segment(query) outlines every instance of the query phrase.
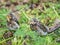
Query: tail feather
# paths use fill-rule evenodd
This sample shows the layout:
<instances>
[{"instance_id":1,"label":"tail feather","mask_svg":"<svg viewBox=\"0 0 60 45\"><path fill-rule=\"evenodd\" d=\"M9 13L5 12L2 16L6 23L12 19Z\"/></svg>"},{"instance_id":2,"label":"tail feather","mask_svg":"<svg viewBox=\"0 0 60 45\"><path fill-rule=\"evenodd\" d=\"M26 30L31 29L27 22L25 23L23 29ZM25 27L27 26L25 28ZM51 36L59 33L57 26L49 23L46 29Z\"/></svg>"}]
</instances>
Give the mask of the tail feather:
<instances>
[{"instance_id":1,"label":"tail feather","mask_svg":"<svg viewBox=\"0 0 60 45\"><path fill-rule=\"evenodd\" d=\"M60 24L58 24L49 28L50 31L48 32L52 32L59 28L60 28Z\"/></svg>"}]
</instances>

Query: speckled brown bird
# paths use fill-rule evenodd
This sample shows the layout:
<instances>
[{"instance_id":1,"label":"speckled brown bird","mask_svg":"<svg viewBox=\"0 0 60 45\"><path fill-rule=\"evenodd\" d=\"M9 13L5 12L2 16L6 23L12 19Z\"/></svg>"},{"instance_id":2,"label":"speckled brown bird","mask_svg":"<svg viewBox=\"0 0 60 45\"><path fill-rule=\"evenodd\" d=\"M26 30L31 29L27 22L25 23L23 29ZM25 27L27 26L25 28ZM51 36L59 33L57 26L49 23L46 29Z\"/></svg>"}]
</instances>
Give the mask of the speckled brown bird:
<instances>
[{"instance_id":1,"label":"speckled brown bird","mask_svg":"<svg viewBox=\"0 0 60 45\"><path fill-rule=\"evenodd\" d=\"M7 28L10 30L15 30L19 28L20 26L19 27L19 22L18 21L20 17L19 16L18 11L14 11L8 14L10 15L7 15Z\"/></svg>"},{"instance_id":2,"label":"speckled brown bird","mask_svg":"<svg viewBox=\"0 0 60 45\"><path fill-rule=\"evenodd\" d=\"M11 31L7 31L3 34L3 38L6 39L13 37L13 32ZM2 44L4 45L12 45L11 39L10 39L6 41L7 42Z\"/></svg>"},{"instance_id":3,"label":"speckled brown bird","mask_svg":"<svg viewBox=\"0 0 60 45\"><path fill-rule=\"evenodd\" d=\"M55 25L54 25L50 27L47 26L43 24L38 20L35 18L33 18L30 22L30 28L35 31L36 31L41 35L47 35L47 34L52 32L56 30L56 29L60 27L60 22L59 24L60 20L58 21L59 20L54 20L58 22L59 23L56 23L54 22Z\"/></svg>"}]
</instances>

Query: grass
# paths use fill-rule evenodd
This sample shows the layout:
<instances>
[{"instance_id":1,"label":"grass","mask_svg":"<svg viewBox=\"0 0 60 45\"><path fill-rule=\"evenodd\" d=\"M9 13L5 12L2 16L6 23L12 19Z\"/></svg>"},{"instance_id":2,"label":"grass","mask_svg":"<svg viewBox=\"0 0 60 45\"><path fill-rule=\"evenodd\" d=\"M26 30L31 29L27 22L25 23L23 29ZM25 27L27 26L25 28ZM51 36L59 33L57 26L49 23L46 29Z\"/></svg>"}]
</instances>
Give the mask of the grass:
<instances>
[{"instance_id":1,"label":"grass","mask_svg":"<svg viewBox=\"0 0 60 45\"><path fill-rule=\"evenodd\" d=\"M60 43L57 43L56 40L53 39L60 37L60 35L57 35L60 34L60 33L59 33L55 34L57 33L51 32L53 33L46 35L48 36L39 36L38 33L34 32L36 31L31 31L29 23L29 20L34 17L38 18L43 24L49 23L48 27L49 26L51 26L56 18L60 18L60 17L59 13L60 15L59 11L60 13L59 9L60 5L59 7L60 4L48 3L50 6L50 8L46 8L46 6L44 12L46 13L37 14L40 13L39 9L36 8L32 10L28 9L29 10L25 11L25 8L29 7L25 5L19 6L17 6L17 9L19 9L21 14L20 17L21 15L20 21L19 19L20 24L20 28L16 30L15 34L14 32L14 37L12 38L13 37L6 39L1 38L3 37L3 33L7 30L8 30L6 26L5 27L6 23L6 15L8 14L9 10L3 9L5 8L0 9L0 26L2 24L3 25L0 29L0 35L1 33L0 40L0 44L6 42L6 40L7 40L11 39L12 41L12 45L23 45L24 39L25 36L28 35L32 38L30 39L26 39L26 41L27 45L60 45ZM48 16L50 18L49 22L47 22ZM60 29L56 29L58 30L58 33L60 30ZM4 29L3 27L4 25ZM51 4L53 5L50 5ZM2 20L2 21L1 22L1 20Z\"/></svg>"}]
</instances>

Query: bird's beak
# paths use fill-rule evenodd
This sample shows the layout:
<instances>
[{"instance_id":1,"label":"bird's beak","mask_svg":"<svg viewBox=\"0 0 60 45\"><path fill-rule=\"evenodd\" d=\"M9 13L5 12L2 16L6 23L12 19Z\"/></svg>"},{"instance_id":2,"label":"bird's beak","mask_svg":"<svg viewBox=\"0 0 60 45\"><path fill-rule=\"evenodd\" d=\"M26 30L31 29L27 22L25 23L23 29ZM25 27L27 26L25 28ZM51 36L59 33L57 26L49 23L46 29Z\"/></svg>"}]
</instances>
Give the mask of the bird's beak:
<instances>
[{"instance_id":1,"label":"bird's beak","mask_svg":"<svg viewBox=\"0 0 60 45\"><path fill-rule=\"evenodd\" d=\"M7 21L10 22L11 16L9 14L7 17Z\"/></svg>"}]
</instances>

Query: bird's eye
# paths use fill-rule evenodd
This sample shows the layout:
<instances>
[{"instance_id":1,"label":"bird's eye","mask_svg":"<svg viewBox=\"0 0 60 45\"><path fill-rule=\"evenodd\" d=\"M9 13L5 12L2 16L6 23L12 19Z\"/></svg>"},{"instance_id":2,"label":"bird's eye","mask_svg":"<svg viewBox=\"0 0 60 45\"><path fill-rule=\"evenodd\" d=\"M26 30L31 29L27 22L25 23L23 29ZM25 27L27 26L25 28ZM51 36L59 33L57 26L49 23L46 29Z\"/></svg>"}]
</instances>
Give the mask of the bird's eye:
<instances>
[{"instance_id":1,"label":"bird's eye","mask_svg":"<svg viewBox=\"0 0 60 45\"><path fill-rule=\"evenodd\" d=\"M36 26L38 24L33 24Z\"/></svg>"},{"instance_id":2,"label":"bird's eye","mask_svg":"<svg viewBox=\"0 0 60 45\"><path fill-rule=\"evenodd\" d=\"M30 24L30 26L33 26L33 24Z\"/></svg>"},{"instance_id":3,"label":"bird's eye","mask_svg":"<svg viewBox=\"0 0 60 45\"><path fill-rule=\"evenodd\" d=\"M36 26L38 24L29 24L32 26Z\"/></svg>"}]
</instances>

